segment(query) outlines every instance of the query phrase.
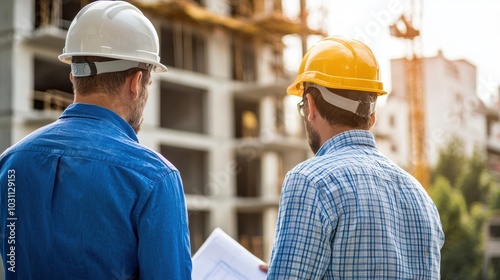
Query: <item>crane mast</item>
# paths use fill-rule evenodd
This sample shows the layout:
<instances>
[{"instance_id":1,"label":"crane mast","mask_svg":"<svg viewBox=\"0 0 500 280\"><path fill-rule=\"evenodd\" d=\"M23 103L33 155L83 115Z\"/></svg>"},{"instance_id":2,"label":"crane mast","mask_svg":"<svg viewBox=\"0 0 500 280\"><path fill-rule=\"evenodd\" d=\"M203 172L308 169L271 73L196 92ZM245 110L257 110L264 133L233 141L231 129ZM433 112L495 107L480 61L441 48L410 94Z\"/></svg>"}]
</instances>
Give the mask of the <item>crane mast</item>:
<instances>
[{"instance_id":1,"label":"crane mast","mask_svg":"<svg viewBox=\"0 0 500 280\"><path fill-rule=\"evenodd\" d=\"M394 24L390 26L391 35L405 40L407 45L407 55L404 61L405 73L405 78L406 94L409 106L410 148L409 169L414 176L427 190L430 182L429 168L426 145L426 130L424 81L421 54L420 35L419 24L420 26L422 15L422 0L412 0L407 2L407 6L404 12L401 16Z\"/></svg>"}]
</instances>

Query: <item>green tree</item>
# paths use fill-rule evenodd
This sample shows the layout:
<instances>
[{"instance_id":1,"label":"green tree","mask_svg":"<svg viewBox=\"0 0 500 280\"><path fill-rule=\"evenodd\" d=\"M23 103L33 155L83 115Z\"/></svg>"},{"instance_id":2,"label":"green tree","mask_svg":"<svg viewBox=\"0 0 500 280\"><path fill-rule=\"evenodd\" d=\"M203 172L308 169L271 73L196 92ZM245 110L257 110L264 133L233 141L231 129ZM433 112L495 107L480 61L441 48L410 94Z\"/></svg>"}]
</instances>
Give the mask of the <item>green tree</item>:
<instances>
[{"instance_id":1,"label":"green tree","mask_svg":"<svg viewBox=\"0 0 500 280\"><path fill-rule=\"evenodd\" d=\"M451 137L449 143L439 153L438 162L432 171L431 195L439 211L445 235L445 243L442 250L442 263L441 267L442 279L481 279L481 274L483 267L484 237L483 228L491 209L500 209L500 189L488 169L484 154L477 147L470 157L465 155L463 144L457 137Z\"/></svg>"},{"instance_id":2,"label":"green tree","mask_svg":"<svg viewBox=\"0 0 500 280\"><path fill-rule=\"evenodd\" d=\"M431 197L434 201L439 211L445 237L445 243L441 251L441 275L442 279L478 279L481 273L482 265L482 257L483 253L481 241L481 233L480 229L484 221L484 214L479 204L473 207L473 215L469 214L465 200L461 192L457 189L452 187L448 179L443 176L438 176L432 185L431 190Z\"/></svg>"},{"instance_id":3,"label":"green tree","mask_svg":"<svg viewBox=\"0 0 500 280\"><path fill-rule=\"evenodd\" d=\"M480 152L478 148L476 148L472 156L465 161L464 167L465 167L456 184L463 194L468 207L469 208L475 203L487 204L495 185L495 180L488 170L487 164L483 153Z\"/></svg>"},{"instance_id":4,"label":"green tree","mask_svg":"<svg viewBox=\"0 0 500 280\"><path fill-rule=\"evenodd\" d=\"M493 210L497 210L500 209L500 188L499 188L496 186L494 186L491 191L490 194L490 198L488 201L488 205L489 209Z\"/></svg>"},{"instance_id":5,"label":"green tree","mask_svg":"<svg viewBox=\"0 0 500 280\"><path fill-rule=\"evenodd\" d=\"M446 148L439 150L439 156L438 161L435 167L432 171L432 181L435 181L436 177L443 176L448 179L448 180L453 188L456 182L459 178L465 166L466 158L463 152L464 148L463 142L456 136L452 136L448 142Z\"/></svg>"}]
</instances>

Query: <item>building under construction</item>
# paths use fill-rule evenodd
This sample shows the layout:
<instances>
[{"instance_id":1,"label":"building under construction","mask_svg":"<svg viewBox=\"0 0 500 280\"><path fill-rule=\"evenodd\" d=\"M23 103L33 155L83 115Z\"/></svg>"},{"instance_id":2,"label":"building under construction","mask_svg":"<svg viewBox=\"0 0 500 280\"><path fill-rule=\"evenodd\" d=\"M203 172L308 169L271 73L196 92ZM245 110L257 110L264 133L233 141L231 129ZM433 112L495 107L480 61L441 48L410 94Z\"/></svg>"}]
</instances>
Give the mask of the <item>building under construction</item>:
<instances>
[{"instance_id":1,"label":"building under construction","mask_svg":"<svg viewBox=\"0 0 500 280\"><path fill-rule=\"evenodd\" d=\"M288 77L283 65L284 35L295 35L302 38L321 32L310 29L300 18L293 20L283 16L281 0L134 0L130 2L142 10L154 24L160 38L162 63L170 69L167 73L154 76L139 138L142 143L161 153L179 169L183 180L189 214L192 250L196 251L215 227L220 227L262 259L267 260L272 245L281 185L285 172L308 156L309 150L298 114L288 109L285 91L292 78ZM0 21L0 149L4 150L34 130L57 119L63 110L73 101L72 86L69 80L70 67L58 61L57 57L62 51L67 30L74 16L90 0L1 0L0 7L3 16ZM299 5L305 8L305 1L301 0Z\"/></svg>"}]
</instances>

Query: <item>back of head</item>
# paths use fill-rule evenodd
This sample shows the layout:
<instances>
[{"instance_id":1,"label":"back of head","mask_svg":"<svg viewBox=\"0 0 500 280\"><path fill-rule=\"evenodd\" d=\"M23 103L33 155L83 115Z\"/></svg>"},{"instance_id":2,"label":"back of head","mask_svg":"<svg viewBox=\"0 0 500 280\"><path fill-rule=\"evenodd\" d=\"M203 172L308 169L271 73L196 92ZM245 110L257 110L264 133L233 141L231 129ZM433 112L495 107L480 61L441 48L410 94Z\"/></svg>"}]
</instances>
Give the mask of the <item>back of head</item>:
<instances>
[{"instance_id":1,"label":"back of head","mask_svg":"<svg viewBox=\"0 0 500 280\"><path fill-rule=\"evenodd\" d=\"M89 84L99 84L106 87L106 82L112 77L102 77L108 73L126 72L127 70L134 69L132 72L140 70L159 72L164 72L168 69L160 63L159 50L159 40L155 29L151 22L134 6L124 1L95 1L83 7L73 20L68 30L63 52L58 58L63 62L70 64L72 73L76 80L75 91L84 94L87 87L79 88L78 79L92 81L94 77L101 76L99 80ZM107 88L114 88L113 82Z\"/></svg>"},{"instance_id":2,"label":"back of head","mask_svg":"<svg viewBox=\"0 0 500 280\"><path fill-rule=\"evenodd\" d=\"M320 114L332 124L354 127L364 127L363 123L368 125L371 114L375 111L375 102L378 96L386 94L380 78L380 72L378 63L373 53L368 46L359 41L338 36L324 38L309 49L303 58L296 79L287 89L288 94L300 96L307 94L313 95Z\"/></svg>"}]
</instances>

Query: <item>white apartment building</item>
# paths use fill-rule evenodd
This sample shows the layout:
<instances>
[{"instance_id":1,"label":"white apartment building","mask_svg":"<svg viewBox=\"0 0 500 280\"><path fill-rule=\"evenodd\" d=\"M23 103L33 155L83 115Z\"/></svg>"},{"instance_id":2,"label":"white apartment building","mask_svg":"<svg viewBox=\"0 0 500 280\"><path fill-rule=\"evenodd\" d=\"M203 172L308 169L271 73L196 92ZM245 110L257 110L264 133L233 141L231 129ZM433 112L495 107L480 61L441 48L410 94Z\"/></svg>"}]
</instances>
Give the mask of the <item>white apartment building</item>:
<instances>
[{"instance_id":1,"label":"white apartment building","mask_svg":"<svg viewBox=\"0 0 500 280\"><path fill-rule=\"evenodd\" d=\"M486 147L487 137L486 111L483 103L476 94L477 84L476 67L466 60L452 60L446 59L441 51L435 57L422 58L423 81L422 86L422 91L425 95L425 135L428 161L431 167L438 162L439 150L447 144L451 136L455 135L463 141L466 154L470 155L476 145L480 148ZM391 60L391 73L392 89L386 103L378 106L377 122L374 128L379 149L390 158L403 167L408 168L410 155L409 114L409 107L406 94L406 85L407 73L405 69L405 58Z\"/></svg>"},{"instance_id":2,"label":"white apartment building","mask_svg":"<svg viewBox=\"0 0 500 280\"><path fill-rule=\"evenodd\" d=\"M273 241L281 183L287 170L310 156L301 119L287 104L292 100L286 96L286 87L294 78L286 75L283 66L283 36L296 33L320 34L281 16L281 0L209 0L183 1L135 0L130 2L140 8L153 22L160 36L162 61L169 69L168 73L154 75L142 129L139 135L140 142L161 153L180 170L184 185L189 213L192 253L198 249L214 228L219 227L264 260L268 260ZM1 0L0 5L1 15L0 22L0 152L4 150L36 129L55 120L72 101L72 86L69 80L70 67L58 61L57 56L62 52L66 31L72 19L82 6L93 1L87 0Z\"/></svg>"}]
</instances>

